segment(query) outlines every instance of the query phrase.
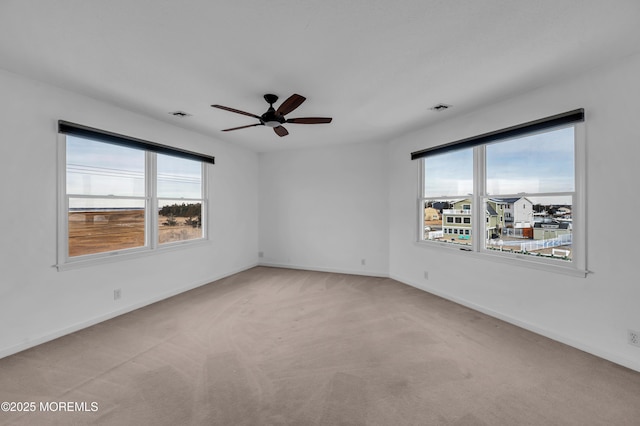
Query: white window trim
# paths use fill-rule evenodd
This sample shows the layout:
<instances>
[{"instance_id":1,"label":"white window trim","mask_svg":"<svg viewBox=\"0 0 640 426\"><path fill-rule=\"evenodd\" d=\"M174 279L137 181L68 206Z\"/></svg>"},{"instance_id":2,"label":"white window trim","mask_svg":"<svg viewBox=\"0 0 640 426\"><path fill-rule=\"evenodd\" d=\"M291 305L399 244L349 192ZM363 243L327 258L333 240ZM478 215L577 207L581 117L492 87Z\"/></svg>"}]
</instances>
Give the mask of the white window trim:
<instances>
[{"instance_id":1,"label":"white window trim","mask_svg":"<svg viewBox=\"0 0 640 426\"><path fill-rule=\"evenodd\" d=\"M57 203L57 264L53 266L59 271L63 271L139 258L174 250L201 246L210 244L208 232L208 164L201 161L202 173L202 198L197 200L202 202L202 238L159 244L157 240L158 219L157 214L153 214L157 205L155 159L157 154L145 150L145 173L146 197L112 197L116 198L145 199L145 246L72 257L68 257L68 203L69 197L66 192L66 135L58 133L57 138L57 188L58 192ZM191 199L179 198L186 201ZM101 198L112 198L107 196Z\"/></svg>"},{"instance_id":2,"label":"white window trim","mask_svg":"<svg viewBox=\"0 0 640 426\"><path fill-rule=\"evenodd\" d=\"M575 195L572 207L573 233L574 237L572 245L572 261L568 262L560 259L538 259L534 256L512 253L496 252L483 247L482 238L473 238L471 246L424 239L424 199L433 197L424 197L422 192L424 183L425 174L423 158L417 162L419 180L418 185L418 228L416 246L433 250L477 258L578 277L585 277L589 272L587 267L586 186L587 171L586 166L586 134L584 121L571 124L574 128L574 151ZM471 197L476 207L480 205L483 198L487 197L485 186L486 181L485 158L485 144L474 148L474 192ZM475 230L474 235L484 235L486 229L482 214L474 213L472 217L471 229ZM446 199L452 197L440 197Z\"/></svg>"}]
</instances>

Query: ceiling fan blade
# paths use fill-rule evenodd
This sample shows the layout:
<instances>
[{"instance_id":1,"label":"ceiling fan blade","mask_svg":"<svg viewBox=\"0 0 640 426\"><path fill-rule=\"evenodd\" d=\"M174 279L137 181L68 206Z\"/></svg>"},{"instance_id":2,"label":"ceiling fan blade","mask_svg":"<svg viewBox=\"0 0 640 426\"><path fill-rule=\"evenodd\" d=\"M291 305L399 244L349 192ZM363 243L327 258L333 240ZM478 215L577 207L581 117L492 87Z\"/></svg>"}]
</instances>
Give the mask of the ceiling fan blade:
<instances>
[{"instance_id":1,"label":"ceiling fan blade","mask_svg":"<svg viewBox=\"0 0 640 426\"><path fill-rule=\"evenodd\" d=\"M281 126L278 126L273 128L275 133L279 136L281 137L285 136L289 134L288 132L285 128Z\"/></svg>"},{"instance_id":2,"label":"ceiling fan blade","mask_svg":"<svg viewBox=\"0 0 640 426\"><path fill-rule=\"evenodd\" d=\"M300 106L306 99L306 98L302 96L297 94L293 94L280 105L276 112L281 115L285 115L291 112Z\"/></svg>"},{"instance_id":3,"label":"ceiling fan blade","mask_svg":"<svg viewBox=\"0 0 640 426\"><path fill-rule=\"evenodd\" d=\"M288 119L287 118L286 123L309 124L317 124L330 123L332 120L332 118L324 117L305 117L303 118L294 118Z\"/></svg>"},{"instance_id":4,"label":"ceiling fan blade","mask_svg":"<svg viewBox=\"0 0 640 426\"><path fill-rule=\"evenodd\" d=\"M220 105L210 105L213 107L221 109L240 114L245 115L259 119L260 119L260 117L254 114L246 112L232 108Z\"/></svg>"},{"instance_id":5,"label":"ceiling fan blade","mask_svg":"<svg viewBox=\"0 0 640 426\"><path fill-rule=\"evenodd\" d=\"M264 125L261 123L257 123L255 124L247 125L233 128L225 129L221 130L226 132L228 131L232 131L236 130L241 129L258 126Z\"/></svg>"}]
</instances>

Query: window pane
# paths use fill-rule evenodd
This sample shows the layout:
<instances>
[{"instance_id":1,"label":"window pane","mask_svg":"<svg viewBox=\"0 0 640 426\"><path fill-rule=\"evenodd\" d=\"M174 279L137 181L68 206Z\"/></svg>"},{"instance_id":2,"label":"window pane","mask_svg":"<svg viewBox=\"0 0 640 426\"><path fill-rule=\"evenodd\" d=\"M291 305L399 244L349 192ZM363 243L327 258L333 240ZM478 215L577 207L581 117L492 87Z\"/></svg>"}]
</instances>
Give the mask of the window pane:
<instances>
[{"instance_id":1,"label":"window pane","mask_svg":"<svg viewBox=\"0 0 640 426\"><path fill-rule=\"evenodd\" d=\"M471 245L472 226L471 225L471 199L463 199L461 200L428 200L424 201L424 234L423 238L427 240L440 241L464 245Z\"/></svg>"},{"instance_id":2,"label":"window pane","mask_svg":"<svg viewBox=\"0 0 640 426\"><path fill-rule=\"evenodd\" d=\"M487 145L486 152L487 194L508 194L552 192L569 192L574 191L574 126L566 128Z\"/></svg>"},{"instance_id":3,"label":"window pane","mask_svg":"<svg viewBox=\"0 0 640 426\"><path fill-rule=\"evenodd\" d=\"M424 196L429 197L452 196L466 196L472 193L473 189L473 149L464 149L424 158L424 172L425 176L424 189Z\"/></svg>"},{"instance_id":4,"label":"window pane","mask_svg":"<svg viewBox=\"0 0 640 426\"><path fill-rule=\"evenodd\" d=\"M536 197L529 196L516 199L488 199L485 214L487 221L487 227L485 239L487 249L518 253L541 257L557 258L565 260L572 260L572 252L573 231L572 222L572 199L568 196Z\"/></svg>"},{"instance_id":5,"label":"window pane","mask_svg":"<svg viewBox=\"0 0 640 426\"><path fill-rule=\"evenodd\" d=\"M158 214L158 240L160 244L201 238L203 237L202 218L202 202L185 203L178 200L160 200Z\"/></svg>"},{"instance_id":6,"label":"window pane","mask_svg":"<svg viewBox=\"0 0 640 426\"><path fill-rule=\"evenodd\" d=\"M71 257L119 250L145 246L145 200L87 199L70 198L69 203L70 207L68 213L68 255Z\"/></svg>"},{"instance_id":7,"label":"window pane","mask_svg":"<svg viewBox=\"0 0 640 426\"><path fill-rule=\"evenodd\" d=\"M145 155L144 151L119 146L76 137L67 136L66 163L67 194L84 195L145 196Z\"/></svg>"},{"instance_id":8,"label":"window pane","mask_svg":"<svg viewBox=\"0 0 640 426\"><path fill-rule=\"evenodd\" d=\"M164 155L157 154L157 195L161 198L185 198L198 199L202 197L202 164L201 162Z\"/></svg>"}]
</instances>

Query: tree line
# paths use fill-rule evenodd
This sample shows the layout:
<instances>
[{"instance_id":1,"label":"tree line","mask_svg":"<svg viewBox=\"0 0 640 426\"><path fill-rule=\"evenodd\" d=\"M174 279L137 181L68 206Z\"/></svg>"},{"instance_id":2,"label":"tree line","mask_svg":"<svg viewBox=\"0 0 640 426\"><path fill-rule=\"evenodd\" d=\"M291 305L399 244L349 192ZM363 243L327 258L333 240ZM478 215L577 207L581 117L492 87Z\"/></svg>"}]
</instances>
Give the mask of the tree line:
<instances>
[{"instance_id":1,"label":"tree line","mask_svg":"<svg viewBox=\"0 0 640 426\"><path fill-rule=\"evenodd\" d=\"M167 217L171 216L178 217L185 217L189 218L199 216L201 215L201 203L187 204L184 203L180 204L175 204L164 206L159 210L159 215Z\"/></svg>"}]
</instances>

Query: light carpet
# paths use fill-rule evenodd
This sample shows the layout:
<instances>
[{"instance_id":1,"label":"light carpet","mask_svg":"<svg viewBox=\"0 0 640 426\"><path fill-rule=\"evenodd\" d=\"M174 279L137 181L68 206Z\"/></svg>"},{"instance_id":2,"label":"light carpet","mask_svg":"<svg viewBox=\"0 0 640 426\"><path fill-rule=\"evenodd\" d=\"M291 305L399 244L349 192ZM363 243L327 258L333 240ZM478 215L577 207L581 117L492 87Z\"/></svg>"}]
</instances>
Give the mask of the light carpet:
<instances>
[{"instance_id":1,"label":"light carpet","mask_svg":"<svg viewBox=\"0 0 640 426\"><path fill-rule=\"evenodd\" d=\"M0 401L49 403L49 410L21 413L0 411L0 424L33 425L445 425L465 426L476 425L640 425L640 374L462 306L386 278L257 267L0 360ZM60 411L68 401L81 411Z\"/></svg>"}]
</instances>

